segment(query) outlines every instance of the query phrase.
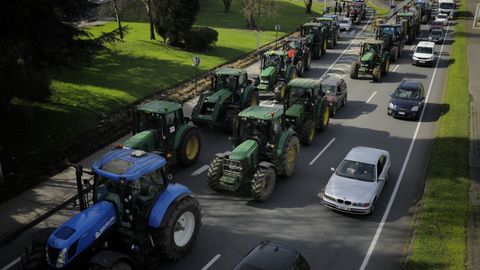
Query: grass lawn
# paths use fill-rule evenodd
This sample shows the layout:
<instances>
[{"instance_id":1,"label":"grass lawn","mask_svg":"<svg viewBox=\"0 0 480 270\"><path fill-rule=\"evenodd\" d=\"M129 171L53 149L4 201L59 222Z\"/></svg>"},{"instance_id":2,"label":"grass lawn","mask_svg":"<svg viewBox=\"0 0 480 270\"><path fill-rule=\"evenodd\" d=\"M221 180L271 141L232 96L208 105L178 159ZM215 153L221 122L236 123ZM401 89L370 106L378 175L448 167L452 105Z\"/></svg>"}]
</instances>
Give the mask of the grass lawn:
<instances>
[{"instance_id":1,"label":"grass lawn","mask_svg":"<svg viewBox=\"0 0 480 270\"><path fill-rule=\"evenodd\" d=\"M367 0L366 2L368 7L374 9L376 13L376 17L387 17L389 14L389 9L387 8L380 7L375 5L369 1Z\"/></svg>"},{"instance_id":2,"label":"grass lawn","mask_svg":"<svg viewBox=\"0 0 480 270\"><path fill-rule=\"evenodd\" d=\"M97 57L92 65L75 70L63 70L53 78L51 88L53 93L48 103L31 103L20 100L13 100L17 113L5 116L13 131L8 139L16 142L3 147L8 159L21 160L27 164L35 160L47 161L56 154L56 148L75 137L93 128L100 115L120 110L124 107L142 98L161 91L194 76L194 70L191 65L191 56L199 55L202 61L199 67L201 71L206 71L254 50L256 46L256 32L244 28L245 21L242 14L243 4L242 0L233 0L230 14L224 14L222 1L212 0L201 0L201 12L197 17L196 25L214 27L219 33L219 39L215 47L204 53L195 53L178 50L164 45L158 36L156 41L149 40L149 25L140 19L123 23L131 29L123 43L114 44L109 51L103 52ZM281 24L280 36L295 30L297 26L311 19L314 15L305 13L304 1L299 0L279 0L273 17L260 19L260 24L263 30L261 34L261 45L275 40L274 24ZM90 30L94 35L114 29L117 23L112 22L102 26L92 27ZM315 2L313 9L315 16L322 9L322 5ZM8 172L8 167L3 169Z\"/></svg>"},{"instance_id":3,"label":"grass lawn","mask_svg":"<svg viewBox=\"0 0 480 270\"><path fill-rule=\"evenodd\" d=\"M407 265L407 269L466 269L467 254L466 237L467 216L470 208L469 203L469 189L470 185L468 153L469 147L469 118L468 67L467 63L465 21L461 19L455 27L454 40L451 57L455 61L449 66L447 82L444 91L443 102L449 104L450 111L440 119L438 125L438 135L434 142L432 156L424 201L424 208L421 213L419 225L416 229L416 236L413 248L413 254ZM462 0L460 11L466 11L466 1Z\"/></svg>"}]
</instances>

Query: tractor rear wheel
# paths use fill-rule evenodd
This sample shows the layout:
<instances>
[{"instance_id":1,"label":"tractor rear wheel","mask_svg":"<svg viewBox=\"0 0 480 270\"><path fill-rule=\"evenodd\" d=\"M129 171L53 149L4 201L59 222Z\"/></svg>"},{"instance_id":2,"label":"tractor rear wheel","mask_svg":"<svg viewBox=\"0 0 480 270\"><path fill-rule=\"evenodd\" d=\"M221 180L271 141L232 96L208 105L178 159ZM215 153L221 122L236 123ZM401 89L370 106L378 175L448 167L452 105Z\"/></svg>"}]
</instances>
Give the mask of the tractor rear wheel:
<instances>
[{"instance_id":1,"label":"tractor rear wheel","mask_svg":"<svg viewBox=\"0 0 480 270\"><path fill-rule=\"evenodd\" d=\"M387 58L385 61L384 66L383 64L382 75L387 75L389 71L390 65L390 58Z\"/></svg>"},{"instance_id":2,"label":"tractor rear wheel","mask_svg":"<svg viewBox=\"0 0 480 270\"><path fill-rule=\"evenodd\" d=\"M158 248L157 248L163 258L173 260L177 260L183 257L191 248L197 236L200 225L201 215L201 209L197 200L191 197L187 197L177 202L174 206L170 216L164 216L167 220L167 224L165 227L157 229L155 237L157 242Z\"/></svg>"},{"instance_id":3,"label":"tractor rear wheel","mask_svg":"<svg viewBox=\"0 0 480 270\"><path fill-rule=\"evenodd\" d=\"M350 78L353 79L357 79L358 77L358 76L360 65L358 62L355 62L351 64L350 71Z\"/></svg>"},{"instance_id":4,"label":"tractor rear wheel","mask_svg":"<svg viewBox=\"0 0 480 270\"><path fill-rule=\"evenodd\" d=\"M287 85L285 81L278 81L277 84L278 85L274 88L278 91L275 91L275 100L281 102L283 102L285 95ZM294 73L293 71L292 73Z\"/></svg>"},{"instance_id":5,"label":"tractor rear wheel","mask_svg":"<svg viewBox=\"0 0 480 270\"><path fill-rule=\"evenodd\" d=\"M396 62L398 57L398 48L399 47L395 46L391 48L390 53L390 59L392 62Z\"/></svg>"},{"instance_id":6,"label":"tractor rear wheel","mask_svg":"<svg viewBox=\"0 0 480 270\"><path fill-rule=\"evenodd\" d=\"M318 129L322 132L326 131L328 127L329 123L330 115L329 105L325 104L322 109L322 111L320 115L320 123L318 127Z\"/></svg>"},{"instance_id":7,"label":"tractor rear wheel","mask_svg":"<svg viewBox=\"0 0 480 270\"><path fill-rule=\"evenodd\" d=\"M328 43L327 45L327 38L324 38L323 40L323 44L321 49L321 53L322 55L326 53Z\"/></svg>"},{"instance_id":8,"label":"tractor rear wheel","mask_svg":"<svg viewBox=\"0 0 480 270\"><path fill-rule=\"evenodd\" d=\"M303 145L310 145L314 139L316 134L316 129L314 121L311 120L307 120L304 124L302 128L299 132L299 136L300 140Z\"/></svg>"},{"instance_id":9,"label":"tractor rear wheel","mask_svg":"<svg viewBox=\"0 0 480 270\"><path fill-rule=\"evenodd\" d=\"M200 151L201 147L201 143L200 134L198 130L194 128L189 128L184 135L181 142L180 141L180 146L177 150L177 159L180 164L186 167L191 165L195 163L198 158Z\"/></svg>"},{"instance_id":10,"label":"tractor rear wheel","mask_svg":"<svg viewBox=\"0 0 480 270\"><path fill-rule=\"evenodd\" d=\"M21 269L28 270L45 269L49 269L46 260L46 248L48 237L54 232L56 228L44 228L34 235L34 239L29 247L26 248L24 254L22 254L20 263L21 265Z\"/></svg>"},{"instance_id":11,"label":"tractor rear wheel","mask_svg":"<svg viewBox=\"0 0 480 270\"><path fill-rule=\"evenodd\" d=\"M209 166L207 174L207 182L210 188L215 191L219 192L223 190L221 187L220 182L220 178L222 174L223 159L221 157L215 156L215 157Z\"/></svg>"},{"instance_id":12,"label":"tractor rear wheel","mask_svg":"<svg viewBox=\"0 0 480 270\"><path fill-rule=\"evenodd\" d=\"M319 59L321 55L321 50L319 45L315 45L317 46L314 46L312 50L313 50L313 58L315 59Z\"/></svg>"},{"instance_id":13,"label":"tractor rear wheel","mask_svg":"<svg viewBox=\"0 0 480 270\"><path fill-rule=\"evenodd\" d=\"M332 107L333 107L330 112L330 117L335 117L337 110L337 105L335 102Z\"/></svg>"},{"instance_id":14,"label":"tractor rear wheel","mask_svg":"<svg viewBox=\"0 0 480 270\"><path fill-rule=\"evenodd\" d=\"M297 65L296 71L297 69L297 74L299 77L303 77L305 70L305 63L304 65L303 61L299 61Z\"/></svg>"},{"instance_id":15,"label":"tractor rear wheel","mask_svg":"<svg viewBox=\"0 0 480 270\"><path fill-rule=\"evenodd\" d=\"M272 168L259 167L255 173L251 184L250 191L253 198L258 201L263 202L268 200L271 196L273 192L275 186L276 180L276 174L274 169Z\"/></svg>"},{"instance_id":16,"label":"tractor rear wheel","mask_svg":"<svg viewBox=\"0 0 480 270\"><path fill-rule=\"evenodd\" d=\"M291 136L286 143L283 150L281 158L281 162L282 176L289 177L295 172L298 155L300 147L299 142L297 136Z\"/></svg>"},{"instance_id":17,"label":"tractor rear wheel","mask_svg":"<svg viewBox=\"0 0 480 270\"><path fill-rule=\"evenodd\" d=\"M306 71L310 70L312 58L312 55L310 51L309 51L307 55L305 68Z\"/></svg>"},{"instance_id":18,"label":"tractor rear wheel","mask_svg":"<svg viewBox=\"0 0 480 270\"><path fill-rule=\"evenodd\" d=\"M372 73L373 79L374 82L378 82L380 80L382 73L382 69L380 65L379 65L374 68Z\"/></svg>"}]
</instances>

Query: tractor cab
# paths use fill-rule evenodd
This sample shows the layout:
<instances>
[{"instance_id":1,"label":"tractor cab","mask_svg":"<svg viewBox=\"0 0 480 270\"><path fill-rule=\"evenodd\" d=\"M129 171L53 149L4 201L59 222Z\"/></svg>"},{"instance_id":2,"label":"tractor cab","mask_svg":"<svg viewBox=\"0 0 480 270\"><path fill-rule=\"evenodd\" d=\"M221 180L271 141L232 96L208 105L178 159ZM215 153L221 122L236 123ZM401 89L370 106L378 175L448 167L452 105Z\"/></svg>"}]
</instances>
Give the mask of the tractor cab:
<instances>
[{"instance_id":1,"label":"tractor cab","mask_svg":"<svg viewBox=\"0 0 480 270\"><path fill-rule=\"evenodd\" d=\"M374 81L378 81L382 75L386 75L388 73L390 64L390 54L385 48L385 44L383 40L367 39L361 44L359 56L359 61L352 63L350 71L350 77L353 79L357 79L359 74L362 75L371 74Z\"/></svg>"},{"instance_id":2,"label":"tractor cab","mask_svg":"<svg viewBox=\"0 0 480 270\"><path fill-rule=\"evenodd\" d=\"M247 73L243 70L237 70L229 68L222 68L216 72L212 77L212 91L219 91L225 89L233 93L232 97L234 100L238 99L240 93L239 92L240 88L245 87L249 82L247 78Z\"/></svg>"},{"instance_id":3,"label":"tractor cab","mask_svg":"<svg viewBox=\"0 0 480 270\"><path fill-rule=\"evenodd\" d=\"M380 40L375 40L377 41L368 41L363 43L360 49L361 60L364 61L370 61L372 57L377 57L383 52L384 42Z\"/></svg>"},{"instance_id":4,"label":"tractor cab","mask_svg":"<svg viewBox=\"0 0 480 270\"><path fill-rule=\"evenodd\" d=\"M295 67L292 64L287 52L278 50L279 51L267 51L262 55L260 71L259 82L257 86L260 99L265 100L269 100L273 98L280 102L283 101L284 92L285 92L286 85L291 79L296 77Z\"/></svg>"},{"instance_id":5,"label":"tractor cab","mask_svg":"<svg viewBox=\"0 0 480 270\"><path fill-rule=\"evenodd\" d=\"M283 47L283 51L287 52L288 57L294 62L295 62L296 57L299 53L306 45L306 39L302 38L288 38L284 40Z\"/></svg>"}]
</instances>

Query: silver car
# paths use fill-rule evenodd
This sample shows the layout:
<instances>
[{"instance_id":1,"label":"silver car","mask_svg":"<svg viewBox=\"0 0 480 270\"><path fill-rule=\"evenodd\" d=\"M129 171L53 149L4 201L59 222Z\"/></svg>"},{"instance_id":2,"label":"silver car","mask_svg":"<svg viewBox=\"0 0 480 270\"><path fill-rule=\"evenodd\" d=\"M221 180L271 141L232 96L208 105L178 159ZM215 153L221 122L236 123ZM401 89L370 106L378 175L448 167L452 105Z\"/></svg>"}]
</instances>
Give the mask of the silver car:
<instances>
[{"instance_id":1,"label":"silver car","mask_svg":"<svg viewBox=\"0 0 480 270\"><path fill-rule=\"evenodd\" d=\"M388 177L391 164L389 152L379 149L359 146L351 149L345 158L340 164L336 170L332 168L333 173L328 182L325 188L322 202L325 206L338 211L357 214L369 214L373 212L375 203L379 196Z\"/></svg>"}]
</instances>

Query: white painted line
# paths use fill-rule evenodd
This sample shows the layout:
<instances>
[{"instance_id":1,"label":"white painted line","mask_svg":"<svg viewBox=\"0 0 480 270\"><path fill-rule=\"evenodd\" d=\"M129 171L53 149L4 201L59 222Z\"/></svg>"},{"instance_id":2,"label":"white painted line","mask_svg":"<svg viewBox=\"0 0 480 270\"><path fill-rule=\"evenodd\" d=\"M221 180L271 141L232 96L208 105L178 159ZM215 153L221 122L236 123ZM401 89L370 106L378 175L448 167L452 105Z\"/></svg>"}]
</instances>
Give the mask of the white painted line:
<instances>
[{"instance_id":1,"label":"white painted line","mask_svg":"<svg viewBox=\"0 0 480 270\"><path fill-rule=\"evenodd\" d=\"M392 71L393 72L395 72L399 66L399 64L397 64Z\"/></svg>"},{"instance_id":2,"label":"white painted line","mask_svg":"<svg viewBox=\"0 0 480 270\"><path fill-rule=\"evenodd\" d=\"M313 165L313 164L326 150L335 140L335 138L332 138L328 144L319 152L309 164L310 166Z\"/></svg>"},{"instance_id":3,"label":"white painted line","mask_svg":"<svg viewBox=\"0 0 480 270\"><path fill-rule=\"evenodd\" d=\"M369 103L374 96L376 95L377 91L374 91L371 96L370 96L366 102L367 103Z\"/></svg>"},{"instance_id":4,"label":"white painted line","mask_svg":"<svg viewBox=\"0 0 480 270\"><path fill-rule=\"evenodd\" d=\"M414 49L415 45L415 44L411 46L409 50L412 51Z\"/></svg>"},{"instance_id":5,"label":"white painted line","mask_svg":"<svg viewBox=\"0 0 480 270\"><path fill-rule=\"evenodd\" d=\"M361 30L350 43L348 46L340 55L322 75L320 78L321 80L325 75L329 74L328 73L333 67L342 57L350 48L355 41L357 40L360 35L366 28L370 23L373 17L374 16L370 16L369 20Z\"/></svg>"},{"instance_id":6,"label":"white painted line","mask_svg":"<svg viewBox=\"0 0 480 270\"><path fill-rule=\"evenodd\" d=\"M209 165L204 165L198 169L191 174L191 176L197 176L201 174L209 168Z\"/></svg>"},{"instance_id":7,"label":"white painted line","mask_svg":"<svg viewBox=\"0 0 480 270\"><path fill-rule=\"evenodd\" d=\"M366 267L373 253L373 251L377 243L386 221L398 191L400 185L403 179L404 174L409 160L421 125L426 107L427 107L428 101L435 78L439 62L441 57L438 57L436 63L434 71L431 79L423 108L415 130L414 135L410 144L406 157L404 161L399 175L397 179L395 187L388 203L387 207L377 228L374 238L373 238L366 255L359 269L361 270L365 270ZM446 33L445 35L440 51L440 56L443 51L446 37ZM449 27L447 25L447 34Z\"/></svg>"},{"instance_id":8,"label":"white painted line","mask_svg":"<svg viewBox=\"0 0 480 270\"><path fill-rule=\"evenodd\" d=\"M206 270L210 268L221 256L222 255L218 254L212 258L201 270Z\"/></svg>"},{"instance_id":9,"label":"white painted line","mask_svg":"<svg viewBox=\"0 0 480 270\"><path fill-rule=\"evenodd\" d=\"M0 269L1 270L7 270L11 268L13 266L20 262L21 258L19 257L16 258L16 259L11 262L7 265Z\"/></svg>"}]
</instances>

